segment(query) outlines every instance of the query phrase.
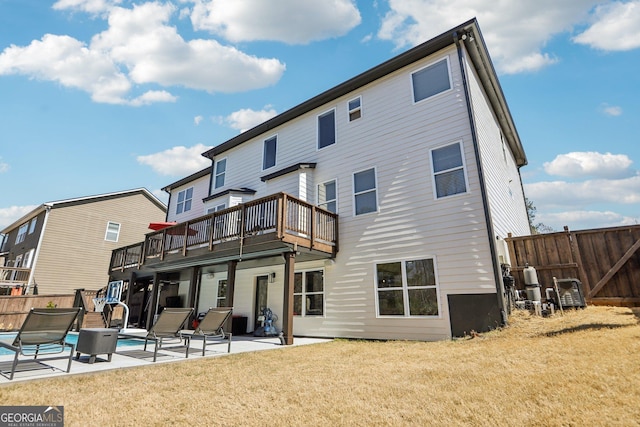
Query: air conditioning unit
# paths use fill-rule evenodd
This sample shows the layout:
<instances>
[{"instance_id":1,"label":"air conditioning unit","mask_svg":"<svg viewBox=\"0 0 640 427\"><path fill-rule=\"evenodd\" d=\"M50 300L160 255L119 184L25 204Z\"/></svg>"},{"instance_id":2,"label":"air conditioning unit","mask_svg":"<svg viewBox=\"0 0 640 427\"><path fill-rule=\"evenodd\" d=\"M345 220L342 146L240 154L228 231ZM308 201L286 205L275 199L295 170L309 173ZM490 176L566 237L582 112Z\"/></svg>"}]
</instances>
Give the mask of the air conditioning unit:
<instances>
[{"instance_id":1,"label":"air conditioning unit","mask_svg":"<svg viewBox=\"0 0 640 427\"><path fill-rule=\"evenodd\" d=\"M559 297L559 304L564 308L584 308L586 304L582 288L582 284L577 278L568 278L566 279L558 279L557 281Z\"/></svg>"}]
</instances>

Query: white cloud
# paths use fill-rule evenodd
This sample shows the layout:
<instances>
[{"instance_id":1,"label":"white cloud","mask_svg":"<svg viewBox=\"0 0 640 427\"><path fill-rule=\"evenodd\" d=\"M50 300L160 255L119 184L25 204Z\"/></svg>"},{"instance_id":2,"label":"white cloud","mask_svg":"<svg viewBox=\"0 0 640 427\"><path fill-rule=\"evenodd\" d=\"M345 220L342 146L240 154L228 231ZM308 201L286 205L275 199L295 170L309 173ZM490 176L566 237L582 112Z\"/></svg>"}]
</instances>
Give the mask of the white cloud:
<instances>
[{"instance_id":1,"label":"white cloud","mask_svg":"<svg viewBox=\"0 0 640 427\"><path fill-rule=\"evenodd\" d=\"M4 173L8 172L10 168L9 164L2 161L2 157L0 157L0 173Z\"/></svg>"},{"instance_id":2,"label":"white cloud","mask_svg":"<svg viewBox=\"0 0 640 427\"><path fill-rule=\"evenodd\" d=\"M605 103L604 102L601 106L601 110L603 114L610 116L618 116L622 115L623 111L621 107L617 106L612 106Z\"/></svg>"},{"instance_id":3,"label":"white cloud","mask_svg":"<svg viewBox=\"0 0 640 427\"><path fill-rule=\"evenodd\" d=\"M260 58L246 54L230 46L224 46L214 40L200 39L185 41L170 22L177 9L170 3L147 2L128 8L113 6L117 2L81 0L62 0L56 3L57 9L68 9L93 13L104 12L109 24L108 30L94 36L89 44L69 36L48 34L24 47L12 45L0 53L0 75L20 74L38 79L57 82L63 86L88 92L95 102L138 106L158 102L175 102L176 97L167 91L148 88L141 85L172 87L178 86L199 90L226 92L244 91L273 85L279 80L286 67L276 59ZM131 93L138 90L141 94Z\"/></svg>"},{"instance_id":4,"label":"white cloud","mask_svg":"<svg viewBox=\"0 0 640 427\"><path fill-rule=\"evenodd\" d=\"M194 124L197 126L202 122L203 118L203 116L199 115L195 117L194 118Z\"/></svg>"},{"instance_id":5,"label":"white cloud","mask_svg":"<svg viewBox=\"0 0 640 427\"><path fill-rule=\"evenodd\" d=\"M625 205L640 204L640 174L626 179L609 180L605 179L589 180L581 182L551 181L532 183L524 185L526 195L539 210L551 210L560 209L575 210L578 206L581 210L586 206L600 204L620 204Z\"/></svg>"},{"instance_id":6,"label":"white cloud","mask_svg":"<svg viewBox=\"0 0 640 427\"><path fill-rule=\"evenodd\" d=\"M571 1L541 0L501 1L497 3L493 0L461 0L454 2L447 0L389 0L390 10L384 18L378 34L381 39L392 40L398 48L417 45L471 18L477 17L489 50L499 72L504 73L515 73L538 70L559 60L554 53L544 51L546 43L558 34L572 31L574 27L583 24L589 17L589 13L594 13L595 24L591 27L594 34L613 17L622 18L622 27L616 27L615 37L633 40L623 44L629 48L639 46L640 40L632 36L640 24L637 14L638 0L624 4L615 2L610 3L610 7L593 9L601 0L575 0ZM586 32L574 40L586 43ZM597 35L612 40L601 29ZM610 47L597 46L606 50Z\"/></svg>"},{"instance_id":7,"label":"white cloud","mask_svg":"<svg viewBox=\"0 0 640 427\"><path fill-rule=\"evenodd\" d=\"M571 153L557 155L551 162L545 162L543 165L545 172L551 175L574 177L584 177L588 176L604 178L619 178L628 177L636 173L631 168L633 162L627 155L595 152L569 152Z\"/></svg>"},{"instance_id":8,"label":"white cloud","mask_svg":"<svg viewBox=\"0 0 640 427\"><path fill-rule=\"evenodd\" d=\"M636 37L637 30L640 26L640 1L635 1L621 2L617 1L611 2L597 6L594 13L594 21L590 27L580 34L573 38L574 42L588 45L593 48L609 51L625 51L635 49L640 47L640 38Z\"/></svg>"},{"instance_id":9,"label":"white cloud","mask_svg":"<svg viewBox=\"0 0 640 427\"><path fill-rule=\"evenodd\" d=\"M561 231L564 226L568 226L571 230L577 230L633 225L637 225L640 220L640 218L634 218L610 211L582 210L569 210L567 211L552 213L536 213L535 222L544 224L552 228L556 231Z\"/></svg>"},{"instance_id":10,"label":"white cloud","mask_svg":"<svg viewBox=\"0 0 640 427\"><path fill-rule=\"evenodd\" d=\"M29 205L27 206L12 206L5 208L0 208L0 229L3 229L11 224L37 207L37 205Z\"/></svg>"},{"instance_id":11,"label":"white cloud","mask_svg":"<svg viewBox=\"0 0 640 427\"><path fill-rule=\"evenodd\" d=\"M148 155L137 156L138 163L151 166L154 171L162 175L179 176L186 176L205 168L211 164L210 160L205 158L201 154L211 148L202 144L198 144L191 147L177 146L161 152Z\"/></svg>"},{"instance_id":12,"label":"white cloud","mask_svg":"<svg viewBox=\"0 0 640 427\"><path fill-rule=\"evenodd\" d=\"M264 40L278 41L290 44L305 44L310 42L344 35L361 23L361 16L353 0L302 1L298 0L246 0L242 1L232 0L193 0L194 5L191 16L194 29L209 31L233 42Z\"/></svg>"},{"instance_id":13,"label":"white cloud","mask_svg":"<svg viewBox=\"0 0 640 427\"><path fill-rule=\"evenodd\" d=\"M99 14L107 11L117 4L121 3L121 0L59 0L51 7L55 10L65 10L67 9L95 14Z\"/></svg>"},{"instance_id":14,"label":"white cloud","mask_svg":"<svg viewBox=\"0 0 640 427\"><path fill-rule=\"evenodd\" d=\"M227 116L224 120L231 128L239 130L243 132L277 115L277 112L269 106L265 106L263 110L256 111L251 109L244 109L234 112Z\"/></svg>"}]
</instances>

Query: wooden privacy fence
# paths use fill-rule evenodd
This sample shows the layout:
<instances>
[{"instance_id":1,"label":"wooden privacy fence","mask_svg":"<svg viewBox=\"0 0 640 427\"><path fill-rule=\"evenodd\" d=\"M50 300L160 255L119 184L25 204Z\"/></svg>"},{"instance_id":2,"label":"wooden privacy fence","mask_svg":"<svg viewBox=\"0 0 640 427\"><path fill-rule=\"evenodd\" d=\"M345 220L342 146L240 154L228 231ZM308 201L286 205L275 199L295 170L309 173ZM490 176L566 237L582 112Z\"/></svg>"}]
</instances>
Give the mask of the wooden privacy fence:
<instances>
[{"instance_id":1,"label":"wooden privacy fence","mask_svg":"<svg viewBox=\"0 0 640 427\"><path fill-rule=\"evenodd\" d=\"M553 276L558 279L577 278L583 284L583 291L587 302L594 304L626 306L640 306L640 225L575 231L569 231L566 226L564 232L515 237L509 236L506 240L511 261L511 270L518 289L525 289L524 268L528 265L535 268L542 289L553 286Z\"/></svg>"},{"instance_id":2,"label":"wooden privacy fence","mask_svg":"<svg viewBox=\"0 0 640 427\"><path fill-rule=\"evenodd\" d=\"M16 296L0 296L0 331L7 331L18 330L21 326L31 308L43 308L56 306L62 308L73 307L74 297L73 293L68 295L38 295Z\"/></svg>"}]
</instances>

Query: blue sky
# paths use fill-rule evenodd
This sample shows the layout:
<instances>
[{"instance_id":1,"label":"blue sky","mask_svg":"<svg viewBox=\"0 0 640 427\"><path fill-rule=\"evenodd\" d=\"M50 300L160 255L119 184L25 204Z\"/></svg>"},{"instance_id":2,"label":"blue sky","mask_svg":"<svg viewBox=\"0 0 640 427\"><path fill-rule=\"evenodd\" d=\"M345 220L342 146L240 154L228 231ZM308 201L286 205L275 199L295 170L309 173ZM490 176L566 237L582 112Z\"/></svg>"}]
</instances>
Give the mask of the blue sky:
<instances>
[{"instance_id":1,"label":"blue sky","mask_svg":"<svg viewBox=\"0 0 640 427\"><path fill-rule=\"evenodd\" d=\"M537 208L535 220L560 231L565 224L572 230L640 223L639 125L640 63L640 1L551 0L379 0L375 1L225 0L122 1L112 0L0 0L0 229L43 202L145 187L166 201L160 188L210 164L200 154L209 148L471 18L477 17L530 163L521 169L526 195Z\"/></svg>"}]
</instances>

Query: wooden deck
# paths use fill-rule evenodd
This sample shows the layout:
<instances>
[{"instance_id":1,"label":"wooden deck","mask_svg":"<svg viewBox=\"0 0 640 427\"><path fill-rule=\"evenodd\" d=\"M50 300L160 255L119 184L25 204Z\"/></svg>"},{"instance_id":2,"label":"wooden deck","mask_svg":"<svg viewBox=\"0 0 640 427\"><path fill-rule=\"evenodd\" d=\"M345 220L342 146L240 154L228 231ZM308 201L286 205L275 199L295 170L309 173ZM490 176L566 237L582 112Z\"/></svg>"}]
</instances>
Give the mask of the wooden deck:
<instances>
[{"instance_id":1,"label":"wooden deck","mask_svg":"<svg viewBox=\"0 0 640 427\"><path fill-rule=\"evenodd\" d=\"M272 195L175 225L146 235L145 241L113 250L109 273L175 263L197 263L202 260L241 258L245 256L259 256L263 254L287 250L301 250L320 258L334 258L338 250L338 215L283 193Z\"/></svg>"}]
</instances>

